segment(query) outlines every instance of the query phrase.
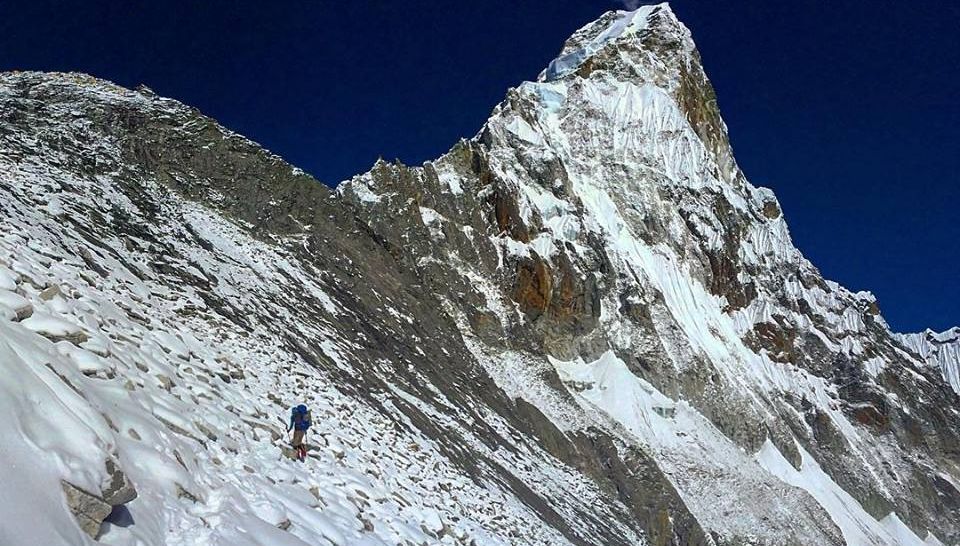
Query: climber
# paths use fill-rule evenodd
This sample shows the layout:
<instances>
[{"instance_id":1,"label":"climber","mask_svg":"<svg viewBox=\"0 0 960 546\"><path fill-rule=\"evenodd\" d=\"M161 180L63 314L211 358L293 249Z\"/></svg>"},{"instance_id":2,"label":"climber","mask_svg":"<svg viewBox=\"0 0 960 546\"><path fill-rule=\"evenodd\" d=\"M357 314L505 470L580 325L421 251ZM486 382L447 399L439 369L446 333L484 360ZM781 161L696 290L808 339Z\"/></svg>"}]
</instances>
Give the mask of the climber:
<instances>
[{"instance_id":1,"label":"climber","mask_svg":"<svg viewBox=\"0 0 960 546\"><path fill-rule=\"evenodd\" d=\"M305 460L307 453L306 445L304 441L305 434L311 425L311 414L306 405L301 404L292 408L290 420L287 432L294 431L293 438L291 444L296 451L298 460L303 461Z\"/></svg>"}]
</instances>

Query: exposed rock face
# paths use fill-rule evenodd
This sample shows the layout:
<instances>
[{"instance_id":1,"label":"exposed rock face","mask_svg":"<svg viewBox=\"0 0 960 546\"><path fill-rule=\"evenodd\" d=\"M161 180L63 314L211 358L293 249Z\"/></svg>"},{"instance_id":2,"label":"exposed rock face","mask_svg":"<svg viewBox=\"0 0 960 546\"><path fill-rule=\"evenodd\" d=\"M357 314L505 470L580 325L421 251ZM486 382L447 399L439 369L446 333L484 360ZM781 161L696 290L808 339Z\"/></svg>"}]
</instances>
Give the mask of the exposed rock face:
<instances>
[{"instance_id":1,"label":"exposed rock face","mask_svg":"<svg viewBox=\"0 0 960 546\"><path fill-rule=\"evenodd\" d=\"M463 544L493 536L509 544L700 545L912 544L931 535L948 544L960 541L960 398L924 358L950 352L890 333L871 294L850 292L821 276L793 245L773 192L751 186L735 163L714 95L688 31L663 4L607 14L576 33L538 79L510 90L477 136L418 168L381 161L334 191L178 102L77 75L22 73L0 75L0 158L13 174L0 180L4 220L43 226L42 247L60 245L70 257L58 265L92 287L123 277L116 287L146 285L114 313L159 336L170 326L143 304L161 298L200 340L271 348L269 374L196 357L199 348L167 348L168 373L149 375L146 363L121 361L133 377L122 388L135 392L151 380L165 404L202 408L249 381L291 376L298 366L313 368L295 379L300 392L316 374L350 398L337 412L380 416L408 442L378 447L404 457L414 438L428 437L436 471L480 485L456 497L437 493L457 520L481 521L485 533L449 532ZM221 458L247 448L204 426L173 422L170 412L151 416L167 434L201 452L222 441L213 470L171 448L178 468L218 475ZM87 531L108 505L130 501L132 491L122 479L95 496L65 484L71 507ZM171 502L203 503L195 484L169 483ZM266 441L278 439L259 413L235 420ZM497 508L496 517L474 520L472 497ZM61 203L48 214L34 215L37 204L53 195ZM360 532L375 535L382 529L358 514ZM286 531L306 524L282 518L267 523ZM356 464L339 446L331 446L339 465ZM193 374L204 379L196 393L183 390ZM77 342L106 356L112 345ZM424 522L435 541L446 527ZM210 367L207 374L186 371L185 364Z\"/></svg>"}]
</instances>

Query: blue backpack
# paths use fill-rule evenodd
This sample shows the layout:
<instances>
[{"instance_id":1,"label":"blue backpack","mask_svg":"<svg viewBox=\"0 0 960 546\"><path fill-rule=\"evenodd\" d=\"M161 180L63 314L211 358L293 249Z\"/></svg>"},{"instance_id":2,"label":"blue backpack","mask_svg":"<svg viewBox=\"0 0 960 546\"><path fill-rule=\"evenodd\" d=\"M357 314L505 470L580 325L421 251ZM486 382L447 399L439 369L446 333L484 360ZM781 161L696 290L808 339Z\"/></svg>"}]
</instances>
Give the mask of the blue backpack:
<instances>
[{"instance_id":1,"label":"blue backpack","mask_svg":"<svg viewBox=\"0 0 960 546\"><path fill-rule=\"evenodd\" d=\"M311 425L311 415L309 410L306 406L302 404L293 408L292 407L291 417L295 430L307 430Z\"/></svg>"}]
</instances>

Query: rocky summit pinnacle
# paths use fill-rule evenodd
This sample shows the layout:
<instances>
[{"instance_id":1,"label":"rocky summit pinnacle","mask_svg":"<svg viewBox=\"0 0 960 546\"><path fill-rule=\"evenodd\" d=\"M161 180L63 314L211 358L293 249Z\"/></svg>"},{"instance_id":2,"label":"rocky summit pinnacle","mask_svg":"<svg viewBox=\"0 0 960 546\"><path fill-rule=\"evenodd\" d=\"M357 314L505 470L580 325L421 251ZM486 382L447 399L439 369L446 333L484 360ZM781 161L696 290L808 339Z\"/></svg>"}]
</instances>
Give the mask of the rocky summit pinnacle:
<instances>
[{"instance_id":1,"label":"rocky summit pinnacle","mask_svg":"<svg viewBox=\"0 0 960 546\"><path fill-rule=\"evenodd\" d=\"M734 160L717 101L689 32L663 4L607 13L575 33L537 79L511 88L477 135L420 167L382 161L332 190L194 109L143 88L133 91L80 74L0 73L0 364L0 485L18 493L18 502L0 502L0 544L107 544L794 545L919 545L960 543L960 404L956 331L903 335L891 332L873 296L828 281L794 246L774 193L750 184ZM306 462L294 461L283 437L290 408L301 402L313 411Z\"/></svg>"}]
</instances>

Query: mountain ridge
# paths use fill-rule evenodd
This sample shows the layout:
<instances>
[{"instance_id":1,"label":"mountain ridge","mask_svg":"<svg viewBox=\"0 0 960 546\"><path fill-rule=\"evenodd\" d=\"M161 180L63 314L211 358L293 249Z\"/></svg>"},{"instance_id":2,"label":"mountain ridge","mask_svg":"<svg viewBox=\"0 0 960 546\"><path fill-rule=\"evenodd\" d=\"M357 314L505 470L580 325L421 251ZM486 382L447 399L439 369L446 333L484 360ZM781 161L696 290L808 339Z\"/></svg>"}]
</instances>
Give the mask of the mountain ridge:
<instances>
[{"instance_id":1,"label":"mountain ridge","mask_svg":"<svg viewBox=\"0 0 960 546\"><path fill-rule=\"evenodd\" d=\"M715 238L703 249L707 255L702 262L704 284L710 286L710 292L727 299L724 308L734 312L735 326L751 348L760 351L769 351L771 357L782 362L792 361L803 354L791 353L790 347L800 342L812 345L824 344L827 352L871 352L877 350L861 347L850 336L851 332L883 331L885 352L892 352L895 358L902 358L877 308L876 301L868 292L854 294L843 290L838 284L823 280L818 271L792 246L775 197L770 191L744 186L745 179L732 160L728 161L722 152L730 146L726 141L725 126L721 122L710 125L719 130L694 132L701 141L713 138L714 145L709 147L722 153L713 155L720 163L711 164L710 160L693 161L694 174L683 171L691 166L687 159L697 157L696 139L681 140L681 145L688 145L682 154L674 155L669 143L666 148L667 155L653 158L651 163L665 165L659 171L667 174L664 187L680 195L689 190L675 186L671 179L681 178L686 181L709 180L711 172L719 181L715 191L722 197L712 206L720 207L721 215L714 214L711 225L697 226L695 214L710 216L701 209L681 213L683 225L677 227L680 233L685 227L695 234L694 240L706 238L698 230L721 234L726 230L734 236L726 241ZM539 83L526 83L508 94L508 100L495 110L492 121L500 119L502 111L512 110L509 121L505 119L501 127L503 147L509 150L520 148L519 161L526 173L494 173L506 178L506 192L497 187L492 193L499 228L505 237L500 255L522 253L524 243L530 248L531 263L519 266L514 278L504 279L507 284L516 284L515 295L522 294L521 300L539 308L534 311L541 314L549 305L551 285L563 284L567 271L563 271L560 279L552 278L540 255L550 254L549 238L564 240L564 234L540 224L546 224L553 219L536 218L536 214L532 215L533 229L526 225L523 218L525 210L534 210L555 217L562 206L554 206L548 203L545 211L540 204L551 200L550 195L545 195L536 186L546 187L557 198L570 191L566 180L542 182L543 175L565 174L564 160L558 161L552 157L531 169L522 155L525 146L532 148L542 144L550 134L564 133L562 129L552 127L538 134L537 124L543 120L531 119L530 112L539 108L551 114L565 98L565 94L571 90L578 93L589 84L581 84L594 78L605 85L606 73L615 72L615 78L611 85L594 93L588 100L598 96L597 109L608 107L601 102L604 95L615 96L613 113L617 115L616 106L631 101L642 109L646 103L654 105L637 113L640 118L615 119L605 118L608 124L586 127L586 133L606 146L617 147L618 141L608 133L625 132L651 110L656 115L650 121L652 125L674 123L664 129L682 132L685 120L691 129L697 128L697 117L688 114L699 111L695 108L685 109L682 117L664 120L658 113L670 110L670 105L660 99L662 90L672 91L676 94L671 97L674 104L684 104L683 96L699 97L700 102L712 103L712 99L703 99L713 95L706 77L697 78L697 73L691 79L696 84L685 88L677 84L682 78L670 75L684 74L679 70L670 72L670 67L687 66L686 60L699 58L681 47L679 53L666 48L666 60L662 56L631 57L631 53L648 51L661 45L661 35L638 35L628 35L628 52L624 52L618 43L616 48L608 44L591 53L612 60L612 71L601 63L592 63L578 58L578 67L590 65L590 70L568 73L563 77L570 82L569 88L558 91L559 85L543 77ZM738 209L747 217L754 219L742 223L755 226L755 232L746 234L754 251L747 252L746 257L753 262L752 267L784 270L795 277L776 281L768 287L769 295L759 300L757 292L762 287L756 282L741 280L744 264L738 246L742 248L744 234L737 232L737 222L725 224L724 218ZM417 178L416 170L399 165L393 167L396 173L390 176L381 165L369 174L357 177L348 185L340 185L339 192L349 194L352 187L363 187L355 193L365 193L364 205L374 209L370 222L376 224L383 222L395 229L396 220L382 221L387 212L378 204L376 188L377 178L383 176L392 184L399 178ZM872 387L863 384L863 391L847 393L851 398L849 409L857 418L872 423L878 416L885 423L887 408ZM424 223L442 227L452 215L448 213L449 203L435 209L425 203ZM624 81L624 73L630 79L667 84L655 89L641 85L640 90L626 89L626 95L618 95L617 85ZM810 358L809 353L806 358L811 370L818 374L824 374L837 366L835 362L815 362L823 357ZM436 195L444 190L432 182L434 175L428 173L432 167L429 163L424 167L423 186L431 190L426 195ZM497 138L488 121L486 128L474 142L478 146L494 147L490 143ZM657 202L657 194L641 191L624 198L624 202L639 197ZM820 336L825 330L834 332L817 339L811 336L801 340L800 331L809 327ZM573 108L563 111L559 117L568 116L573 117L586 106L581 101ZM515 179L529 176L534 181L533 185L516 184L517 190L510 189ZM534 235L537 230L553 232L546 240L538 244ZM785 311L775 312L783 298L794 300ZM585 151L605 158L604 149L594 147ZM876 492L860 491L864 498L875 498L883 495ZM409 193L400 193L399 197L421 195L423 190L412 189ZM520 192L519 203L500 197ZM608 161L614 166L623 165L623 157L616 156ZM566 357L575 356L577 352L562 348L560 354ZM839 383L860 383L856 378L837 379ZM655 6L644 11L652 18L658 13ZM619 229L617 225L608 225L606 231L615 232ZM567 210L577 210L581 206L574 201ZM442 235L450 237L452 231L443 226ZM746 188L746 196L738 195L736 188ZM777 446L790 452L791 448L788 443ZM733 181L732 186L724 186L719 180ZM634 138L638 140L645 135L628 135L623 138ZM489 277L492 273L486 272L472 277ZM603 166L593 164L591 170L602 170ZM406 239L426 237L424 232ZM609 207L610 203L597 203L600 208ZM617 202L611 206L623 208L624 203ZM676 253L680 255L690 251L688 247ZM785 280L788 290L785 294L782 288ZM695 325L688 325L689 331L696 331ZM533 287L532 297L527 297L531 291L526 285ZM650 48L645 39L654 41ZM569 258L566 263L576 262L575 258ZM724 430L728 433L742 434L736 431ZM710 297L705 295L697 299L704 300ZM757 449L759 445L753 444L750 449ZM593 64L602 67L594 71ZM663 73L663 66L667 66L667 74ZM652 158L640 158L641 163ZM650 148L637 147L645 152ZM624 147L628 154L632 148ZM606 260L597 265L602 268ZM611 179L623 180L614 175ZM773 229L762 227L771 224ZM729 341L736 343L732 335ZM871 509L882 511L878 506ZM561 263L562 270L568 266ZM439 173L444 169L434 168ZM718 246L723 252L716 252Z\"/></svg>"}]
</instances>

